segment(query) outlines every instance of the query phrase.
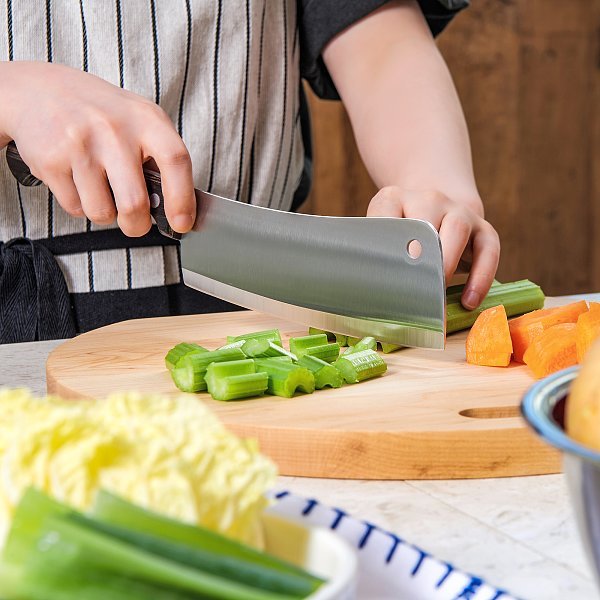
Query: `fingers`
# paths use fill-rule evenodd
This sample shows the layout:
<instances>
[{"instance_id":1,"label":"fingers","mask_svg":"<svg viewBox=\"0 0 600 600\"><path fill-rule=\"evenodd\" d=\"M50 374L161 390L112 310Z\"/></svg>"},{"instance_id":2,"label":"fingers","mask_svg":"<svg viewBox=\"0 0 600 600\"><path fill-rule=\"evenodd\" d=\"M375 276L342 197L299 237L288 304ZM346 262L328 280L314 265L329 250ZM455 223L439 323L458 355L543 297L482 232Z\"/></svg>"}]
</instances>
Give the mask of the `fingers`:
<instances>
[{"instance_id":1,"label":"fingers","mask_svg":"<svg viewBox=\"0 0 600 600\"><path fill-rule=\"evenodd\" d=\"M52 177L48 177L46 182L60 206L69 214L74 217L83 218L85 215L82 206L80 197L71 175L64 174Z\"/></svg>"},{"instance_id":2,"label":"fingers","mask_svg":"<svg viewBox=\"0 0 600 600\"><path fill-rule=\"evenodd\" d=\"M473 260L470 273L462 295L461 302L466 309L471 310L478 306L490 289L498 267L500 255L500 244L498 235L491 225L483 221L481 227L475 232L472 240L473 254Z\"/></svg>"},{"instance_id":3,"label":"fingers","mask_svg":"<svg viewBox=\"0 0 600 600\"><path fill-rule=\"evenodd\" d=\"M367 217L382 217L380 216L401 218L404 216L402 199L400 195L394 191L396 189L391 187L387 187L379 190L379 191L370 201L367 212Z\"/></svg>"},{"instance_id":4,"label":"fingers","mask_svg":"<svg viewBox=\"0 0 600 600\"><path fill-rule=\"evenodd\" d=\"M147 148L146 154L154 159L161 174L162 188L165 201L165 212L168 220L173 229L181 234L190 230L195 222L196 214L196 200L194 190L191 159L185 145L173 128L170 122Z\"/></svg>"},{"instance_id":5,"label":"fingers","mask_svg":"<svg viewBox=\"0 0 600 600\"><path fill-rule=\"evenodd\" d=\"M447 282L452 278L465 251L468 246L472 231L472 223L469 215L465 214L461 211L454 211L445 215L440 226L439 231L440 238L443 250L443 257L445 277Z\"/></svg>"},{"instance_id":6,"label":"fingers","mask_svg":"<svg viewBox=\"0 0 600 600\"><path fill-rule=\"evenodd\" d=\"M113 160L107 170L107 174L114 196L117 212L117 222L121 230L130 237L139 237L144 235L151 229L150 206L140 158L131 156L124 156L119 160Z\"/></svg>"},{"instance_id":7,"label":"fingers","mask_svg":"<svg viewBox=\"0 0 600 600\"><path fill-rule=\"evenodd\" d=\"M79 161L79 164L73 168L73 181L78 191L81 202L82 209L89 220L97 224L108 224L113 223L117 215L115 206L104 170L96 164L94 164L89 161Z\"/></svg>"}]
</instances>

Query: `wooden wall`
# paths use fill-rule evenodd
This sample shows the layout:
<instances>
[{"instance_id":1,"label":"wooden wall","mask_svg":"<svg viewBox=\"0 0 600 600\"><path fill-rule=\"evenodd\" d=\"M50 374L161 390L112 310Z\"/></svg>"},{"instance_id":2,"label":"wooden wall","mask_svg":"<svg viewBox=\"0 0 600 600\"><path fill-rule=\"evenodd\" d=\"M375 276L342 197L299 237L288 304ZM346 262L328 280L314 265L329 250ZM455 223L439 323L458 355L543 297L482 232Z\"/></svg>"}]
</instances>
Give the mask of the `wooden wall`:
<instances>
[{"instance_id":1,"label":"wooden wall","mask_svg":"<svg viewBox=\"0 0 600 600\"><path fill-rule=\"evenodd\" d=\"M527 277L537 282L551 295L600 290L600 0L474 0L471 7L459 15L439 39L439 46L450 67L464 107L472 141L475 171L488 218L497 227L503 247L498 279L507 281ZM315 184L305 211L333 215L363 215L375 189L359 158L348 121L340 103L321 101L311 97L315 151Z\"/></svg>"}]
</instances>

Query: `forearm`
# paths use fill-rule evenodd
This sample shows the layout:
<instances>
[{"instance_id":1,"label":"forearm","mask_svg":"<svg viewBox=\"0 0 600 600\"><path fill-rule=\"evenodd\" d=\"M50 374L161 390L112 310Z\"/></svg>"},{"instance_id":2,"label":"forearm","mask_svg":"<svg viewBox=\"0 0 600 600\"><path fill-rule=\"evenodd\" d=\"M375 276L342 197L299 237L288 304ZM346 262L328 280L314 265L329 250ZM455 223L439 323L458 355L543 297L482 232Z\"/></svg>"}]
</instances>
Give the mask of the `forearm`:
<instances>
[{"instance_id":1,"label":"forearm","mask_svg":"<svg viewBox=\"0 0 600 600\"><path fill-rule=\"evenodd\" d=\"M478 213L482 210L473 175L470 147L465 121L450 74L434 42L416 1L392 2L347 30L331 42L324 51L325 61L350 117L361 156L378 187L393 185L409 190L435 190L465 204Z\"/></svg>"}]
</instances>

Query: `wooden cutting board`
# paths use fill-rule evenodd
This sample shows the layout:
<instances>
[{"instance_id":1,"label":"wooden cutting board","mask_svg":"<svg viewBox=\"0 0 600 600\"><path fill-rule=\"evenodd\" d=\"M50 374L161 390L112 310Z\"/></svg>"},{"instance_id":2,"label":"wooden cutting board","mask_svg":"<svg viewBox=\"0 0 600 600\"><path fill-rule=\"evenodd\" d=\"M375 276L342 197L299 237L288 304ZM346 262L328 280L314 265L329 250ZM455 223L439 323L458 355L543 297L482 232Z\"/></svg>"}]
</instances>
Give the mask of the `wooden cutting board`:
<instances>
[{"instance_id":1,"label":"wooden cutting board","mask_svg":"<svg viewBox=\"0 0 600 600\"><path fill-rule=\"evenodd\" d=\"M316 477L376 479L430 479L494 477L554 473L561 471L558 453L538 440L520 417L519 404L524 391L535 381L526 366L514 364L507 368L479 367L465 364L465 332L449 336L444 352L408 348L386 356L389 371L382 378L290 399L270 397L227 403L214 401L205 393L196 397L215 411L226 425L240 436L258 438L261 449L277 463L281 474ZM306 335L306 328L255 312L238 312L135 320L114 324L82 335L57 346L47 361L47 391L68 398L101 398L114 391L137 390L175 395L179 393L164 366L164 355L176 342L195 341L211 350L223 344L225 336L279 327L285 340L293 335ZM548 300L546 306L565 303L569 298Z\"/></svg>"}]
</instances>

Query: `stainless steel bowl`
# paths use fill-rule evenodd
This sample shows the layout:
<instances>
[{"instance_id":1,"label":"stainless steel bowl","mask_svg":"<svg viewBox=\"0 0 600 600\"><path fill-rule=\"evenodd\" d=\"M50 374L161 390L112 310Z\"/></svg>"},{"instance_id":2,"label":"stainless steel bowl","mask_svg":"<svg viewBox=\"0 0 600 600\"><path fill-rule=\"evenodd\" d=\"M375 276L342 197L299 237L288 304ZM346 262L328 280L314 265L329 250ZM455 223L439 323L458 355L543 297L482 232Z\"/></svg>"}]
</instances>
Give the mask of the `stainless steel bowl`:
<instances>
[{"instance_id":1,"label":"stainless steel bowl","mask_svg":"<svg viewBox=\"0 0 600 600\"><path fill-rule=\"evenodd\" d=\"M570 438L564 431L564 408L571 384L577 375L580 367L571 367L539 381L528 390L523 399L521 407L524 418L543 439L563 453L563 463L580 535L596 578L596 583L600 587L600 453L581 445Z\"/></svg>"}]
</instances>

